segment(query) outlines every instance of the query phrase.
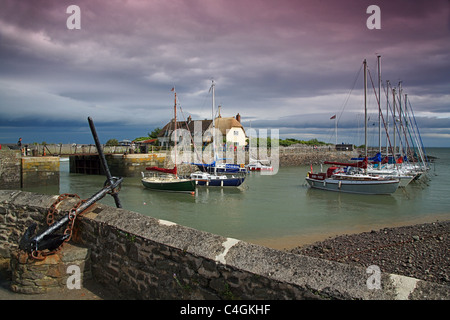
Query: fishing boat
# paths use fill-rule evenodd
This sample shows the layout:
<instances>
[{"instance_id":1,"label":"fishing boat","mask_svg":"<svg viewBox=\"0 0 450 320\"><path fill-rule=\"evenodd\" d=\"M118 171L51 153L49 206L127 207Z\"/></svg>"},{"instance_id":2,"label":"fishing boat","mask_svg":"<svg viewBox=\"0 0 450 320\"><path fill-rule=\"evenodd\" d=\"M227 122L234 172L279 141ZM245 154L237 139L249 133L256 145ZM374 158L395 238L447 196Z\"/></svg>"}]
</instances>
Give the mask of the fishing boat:
<instances>
[{"instance_id":1,"label":"fishing boat","mask_svg":"<svg viewBox=\"0 0 450 320\"><path fill-rule=\"evenodd\" d=\"M229 169L228 172L241 172L241 169L244 169L244 174L246 169L238 165L228 166L231 164L216 164L215 160L212 164L203 164L200 166L203 170L191 174L190 177L195 183L195 184L200 186L223 187L229 186L236 187L240 186L245 180L245 174L234 175L224 174L222 172L227 172L227 168ZM214 119L215 101L215 84L213 80L210 90L212 93L212 125L214 130L215 123ZM217 159L216 152L216 148L215 146L216 142L213 138L212 142L214 159ZM220 174L217 172L221 171Z\"/></svg>"},{"instance_id":2,"label":"fishing boat","mask_svg":"<svg viewBox=\"0 0 450 320\"><path fill-rule=\"evenodd\" d=\"M310 171L307 175L306 180L310 187L313 188L331 191L340 192L362 194L372 195L383 194L392 194L398 189L400 181L395 177L376 175L372 175L367 173L368 158L367 153L367 63L364 59L364 98L365 120L365 155L362 161L355 163L324 162L325 164L338 165L328 168L327 172L313 173L312 166Z\"/></svg>"},{"instance_id":3,"label":"fishing boat","mask_svg":"<svg viewBox=\"0 0 450 320\"><path fill-rule=\"evenodd\" d=\"M153 173L149 175L143 172L141 181L144 186L149 189L161 191L178 192L194 192L196 187L195 181L188 178L183 178L178 176L176 163L176 155L177 153L175 149L174 155L175 154L174 168L170 169L161 168L155 167L146 167L147 172ZM176 120L177 98L176 93L174 88L171 90L174 91L175 98L174 113L174 122L176 127L177 122ZM174 148L177 148L177 141L175 141ZM175 134L175 140L177 139Z\"/></svg>"}]
</instances>

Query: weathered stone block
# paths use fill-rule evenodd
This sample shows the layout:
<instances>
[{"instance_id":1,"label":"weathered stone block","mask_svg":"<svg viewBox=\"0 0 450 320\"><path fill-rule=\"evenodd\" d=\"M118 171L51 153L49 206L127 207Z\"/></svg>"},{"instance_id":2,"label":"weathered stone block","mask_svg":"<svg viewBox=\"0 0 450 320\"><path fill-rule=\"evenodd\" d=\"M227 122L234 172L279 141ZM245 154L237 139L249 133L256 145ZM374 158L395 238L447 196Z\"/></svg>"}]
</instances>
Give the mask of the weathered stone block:
<instances>
[{"instance_id":1,"label":"weathered stone block","mask_svg":"<svg viewBox=\"0 0 450 320\"><path fill-rule=\"evenodd\" d=\"M66 286L69 277L68 268L74 265L79 267L80 273L80 280L89 278L91 275L88 261L89 257L89 249L68 244L65 244L61 250L54 254L47 256L42 260L36 260L30 257L25 253L19 250L12 251L10 262L12 273L11 289L15 292L29 294L35 294L48 292L48 291Z\"/></svg>"}]
</instances>

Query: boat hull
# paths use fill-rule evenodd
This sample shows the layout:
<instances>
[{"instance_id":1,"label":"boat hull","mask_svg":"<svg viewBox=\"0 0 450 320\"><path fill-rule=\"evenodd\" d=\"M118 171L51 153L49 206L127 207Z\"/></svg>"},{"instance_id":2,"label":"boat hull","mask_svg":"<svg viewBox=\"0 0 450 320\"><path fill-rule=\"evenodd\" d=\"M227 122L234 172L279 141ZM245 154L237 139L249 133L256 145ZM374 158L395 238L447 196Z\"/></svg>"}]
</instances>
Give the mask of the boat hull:
<instances>
[{"instance_id":1,"label":"boat hull","mask_svg":"<svg viewBox=\"0 0 450 320\"><path fill-rule=\"evenodd\" d=\"M226 187L237 187L241 185L244 181L244 178L229 178L227 179L208 180L206 179L199 180L195 180L195 183L199 186L205 186Z\"/></svg>"},{"instance_id":2,"label":"boat hull","mask_svg":"<svg viewBox=\"0 0 450 320\"><path fill-rule=\"evenodd\" d=\"M178 192L191 192L195 191L196 185L194 181L189 179L180 179L172 181L163 181L155 179L147 179L145 178L141 180L144 186L149 189L161 191Z\"/></svg>"},{"instance_id":3,"label":"boat hull","mask_svg":"<svg viewBox=\"0 0 450 320\"><path fill-rule=\"evenodd\" d=\"M248 170L251 171L273 171L273 167L260 167L252 166L248 166Z\"/></svg>"},{"instance_id":4,"label":"boat hull","mask_svg":"<svg viewBox=\"0 0 450 320\"><path fill-rule=\"evenodd\" d=\"M196 165L201 172L212 173L246 173L247 169L243 166L235 164L224 164L226 165L221 164L217 165L211 164L202 164L192 163L190 164Z\"/></svg>"},{"instance_id":5,"label":"boat hull","mask_svg":"<svg viewBox=\"0 0 450 320\"><path fill-rule=\"evenodd\" d=\"M197 172L190 175L191 179L196 182L194 183L199 186L226 187L237 187L241 185L245 180L245 175L234 176L226 175L217 175L201 172Z\"/></svg>"},{"instance_id":6,"label":"boat hull","mask_svg":"<svg viewBox=\"0 0 450 320\"><path fill-rule=\"evenodd\" d=\"M331 179L327 178L322 180L314 179L307 177L306 180L310 187L312 188L331 191L338 192L358 194L366 194L370 195L383 194L392 194L399 188L399 181L395 180L364 181L342 180Z\"/></svg>"}]
</instances>

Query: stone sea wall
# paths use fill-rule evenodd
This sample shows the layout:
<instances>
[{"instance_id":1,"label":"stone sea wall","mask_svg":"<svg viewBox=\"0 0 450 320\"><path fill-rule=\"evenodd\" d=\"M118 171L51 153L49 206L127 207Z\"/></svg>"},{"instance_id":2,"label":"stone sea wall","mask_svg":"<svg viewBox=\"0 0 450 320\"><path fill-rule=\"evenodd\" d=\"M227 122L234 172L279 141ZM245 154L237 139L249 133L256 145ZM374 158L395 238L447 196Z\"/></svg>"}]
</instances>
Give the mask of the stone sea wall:
<instances>
[{"instance_id":1,"label":"stone sea wall","mask_svg":"<svg viewBox=\"0 0 450 320\"><path fill-rule=\"evenodd\" d=\"M21 154L19 150L10 150L6 148L2 148L0 151L0 188L5 189L21 189Z\"/></svg>"},{"instance_id":2,"label":"stone sea wall","mask_svg":"<svg viewBox=\"0 0 450 320\"><path fill-rule=\"evenodd\" d=\"M22 156L20 150L11 150L3 148L0 151L0 189L16 189L40 186L46 186L59 185L60 171L60 161L59 157L48 156L46 157L26 157Z\"/></svg>"},{"instance_id":3,"label":"stone sea wall","mask_svg":"<svg viewBox=\"0 0 450 320\"><path fill-rule=\"evenodd\" d=\"M365 268L281 251L197 230L125 210L99 204L77 220L73 242L90 250L90 273L97 282L115 294L118 299L448 299L448 287L433 283L397 275L382 273L378 274L380 286L375 289L367 284L372 275ZM42 225L49 206L57 197L18 191L0 191L0 258L8 258L16 251L19 240L28 225L35 221Z\"/></svg>"},{"instance_id":4,"label":"stone sea wall","mask_svg":"<svg viewBox=\"0 0 450 320\"><path fill-rule=\"evenodd\" d=\"M279 160L280 166L290 166L313 165L320 165L325 161L348 162L353 157L358 157L360 153L356 150L352 151L336 151L333 147L325 146L316 147L316 148L309 146L305 146L303 147L280 147L279 152Z\"/></svg>"},{"instance_id":5,"label":"stone sea wall","mask_svg":"<svg viewBox=\"0 0 450 320\"><path fill-rule=\"evenodd\" d=\"M60 173L60 162L59 157L48 156L46 157L22 157L22 188L49 185L59 185Z\"/></svg>"}]
</instances>

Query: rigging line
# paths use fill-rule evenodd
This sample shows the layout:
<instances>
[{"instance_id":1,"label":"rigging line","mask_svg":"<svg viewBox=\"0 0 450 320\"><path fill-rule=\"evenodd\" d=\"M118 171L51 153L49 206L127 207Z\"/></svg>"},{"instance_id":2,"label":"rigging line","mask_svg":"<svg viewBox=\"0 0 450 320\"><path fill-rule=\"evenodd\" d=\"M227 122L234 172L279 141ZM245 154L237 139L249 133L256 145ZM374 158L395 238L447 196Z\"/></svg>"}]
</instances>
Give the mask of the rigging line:
<instances>
[{"instance_id":1,"label":"rigging line","mask_svg":"<svg viewBox=\"0 0 450 320\"><path fill-rule=\"evenodd\" d=\"M405 104L405 111L407 111L407 115L409 120L409 125L408 130L410 137L414 144L414 151L413 156L417 154L417 162L420 162L421 167L422 165L426 167L425 160L426 162L424 151L421 144L420 133L418 132L418 128L416 123L414 122L413 124L413 118L415 122L414 116L410 102L408 99L409 110L407 109L407 105ZM405 98L405 102L406 102L406 96ZM412 134L411 136L411 132L412 130Z\"/></svg>"},{"instance_id":2,"label":"rigging line","mask_svg":"<svg viewBox=\"0 0 450 320\"><path fill-rule=\"evenodd\" d=\"M414 126L412 126L412 122L410 114L410 112L408 112L406 102L406 94L405 97L405 119L407 132L412 145L412 149L414 152L410 151L412 150L408 150L412 155L414 155L419 146L418 145L417 137L414 128ZM414 160L414 157L411 158ZM414 139L413 137L414 135Z\"/></svg>"},{"instance_id":3,"label":"rigging line","mask_svg":"<svg viewBox=\"0 0 450 320\"><path fill-rule=\"evenodd\" d=\"M398 101L398 98L396 94L400 94L399 93L395 91L394 92L395 88L391 88L392 91L394 96L393 99L393 105L390 109L393 120L394 128L393 126L394 135L398 135L400 145L398 146L400 150L401 149L404 150L404 144L401 133L400 122L398 125L397 123L397 119L398 118L394 117L394 112L399 111L399 109L397 107L395 102ZM390 101L388 105L390 106ZM395 154L394 157L395 159Z\"/></svg>"},{"instance_id":4,"label":"rigging line","mask_svg":"<svg viewBox=\"0 0 450 320\"><path fill-rule=\"evenodd\" d=\"M386 134L389 142L390 148L392 148L391 141L390 143L390 138L386 128L387 128L385 120L383 115L381 111L380 97L378 97L373 81L370 71L369 69L368 71L369 75L372 85L372 87L374 91L377 102L379 106L379 108L380 118L382 119ZM394 165L396 166L398 170L398 168L397 164Z\"/></svg>"},{"instance_id":5,"label":"rigging line","mask_svg":"<svg viewBox=\"0 0 450 320\"><path fill-rule=\"evenodd\" d=\"M402 142L403 138L404 138L406 146L407 149L405 151L405 146L402 146L402 150L406 155L410 148L408 140L406 134L407 124L408 126L406 114L404 108L402 108L401 99L401 95L403 94L403 90L401 89L397 98L399 105L399 113L400 123L399 125L401 129L401 132L399 132L399 137ZM403 137L402 138L401 133L403 133ZM402 119L406 119L403 122ZM402 123L405 122L405 124Z\"/></svg>"},{"instance_id":6,"label":"rigging line","mask_svg":"<svg viewBox=\"0 0 450 320\"><path fill-rule=\"evenodd\" d=\"M394 140L397 134L398 135L400 139L399 140L399 148L403 148L403 141L402 143L400 128L399 129L400 124L397 124L397 118L393 115L395 115L395 111L397 111L396 103L395 103L397 98L395 90L396 89L391 87L391 90L393 94L393 104L391 107L391 103L389 99L388 104L389 110L391 113L393 125L394 136ZM393 154L394 160L396 155L393 152ZM389 91L389 85L387 89ZM385 94L389 94L389 92L388 92Z\"/></svg>"},{"instance_id":7,"label":"rigging line","mask_svg":"<svg viewBox=\"0 0 450 320\"><path fill-rule=\"evenodd\" d=\"M363 68L363 64L361 64L359 69L354 79L353 84L346 98L341 106L341 110L340 111L336 116L336 120L338 123L347 105L351 95L355 87L360 75ZM329 140L331 140L331 138L335 133L334 131L330 136Z\"/></svg>"},{"instance_id":8,"label":"rigging line","mask_svg":"<svg viewBox=\"0 0 450 320\"><path fill-rule=\"evenodd\" d=\"M419 128L416 121L415 115L412 108L411 104L408 99L408 103L410 107L410 108L417 131L421 145L421 147L425 156L426 160L426 161L429 165L429 160L424 147L422 139L420 133Z\"/></svg>"},{"instance_id":9,"label":"rigging line","mask_svg":"<svg viewBox=\"0 0 450 320\"><path fill-rule=\"evenodd\" d=\"M385 93L385 95L387 99L387 109L388 109L387 113L387 117L389 117L389 111L393 114L391 105L388 95L389 97L389 86L390 84L388 80L386 88L383 83L383 89ZM385 123L385 128L387 140L388 145L389 143L389 148L392 154L394 154L394 152L392 144L390 138L389 130L388 126L387 126L389 123L387 120L387 125ZM393 120L394 124L394 136L395 134L395 119Z\"/></svg>"},{"instance_id":10,"label":"rigging line","mask_svg":"<svg viewBox=\"0 0 450 320\"><path fill-rule=\"evenodd\" d=\"M355 87L360 75L363 68L363 64L361 64L360 68L357 73L354 79L354 81L352 87L349 92L346 99L341 107L341 110L338 117L338 121L339 121L343 113L353 91Z\"/></svg>"}]
</instances>

